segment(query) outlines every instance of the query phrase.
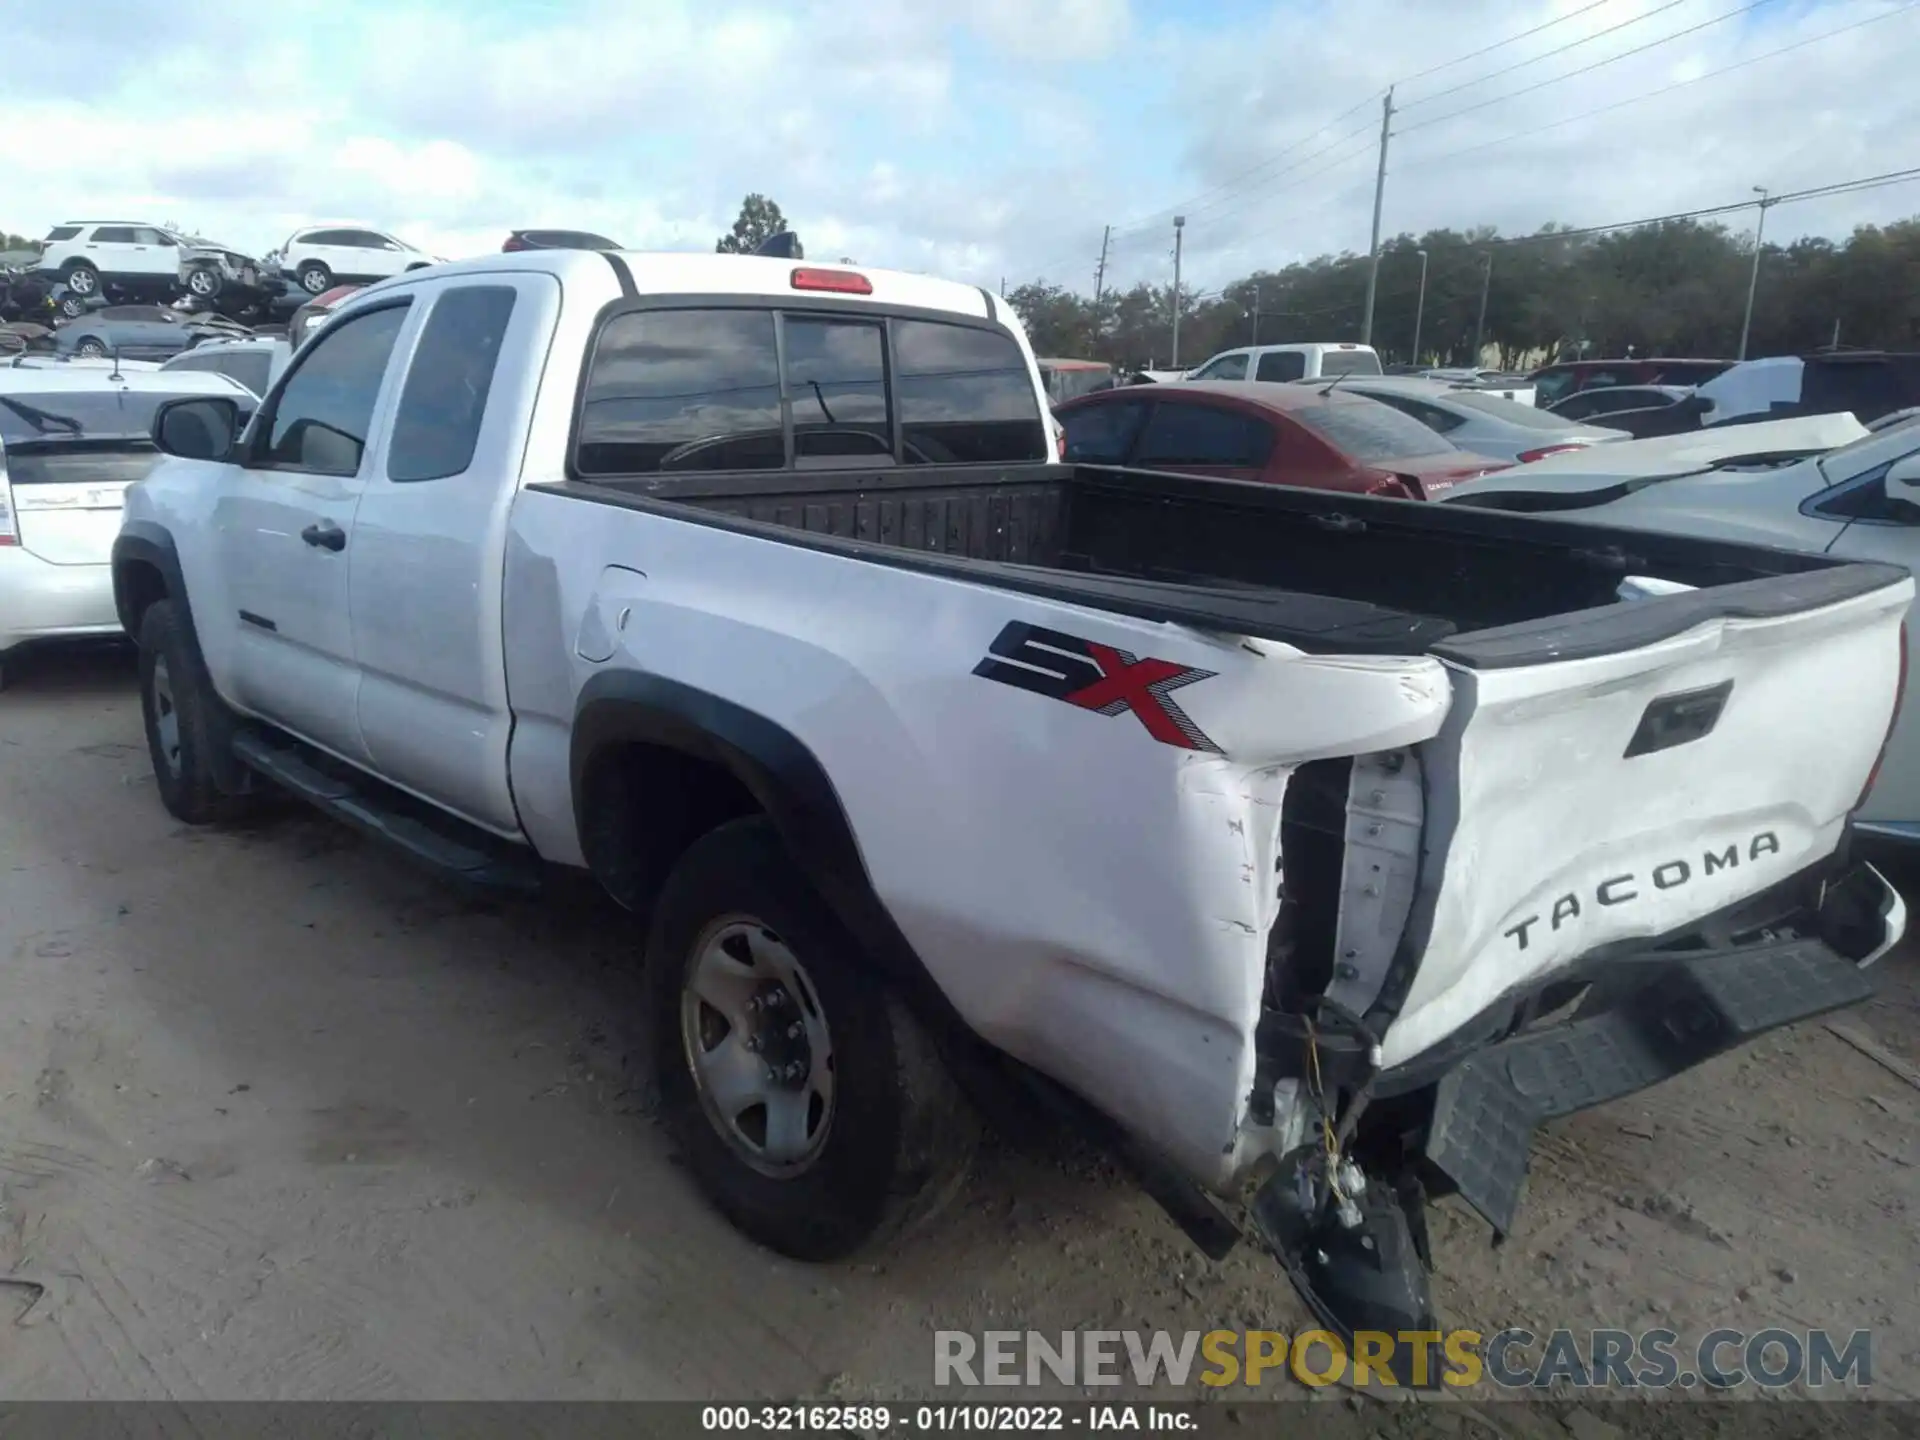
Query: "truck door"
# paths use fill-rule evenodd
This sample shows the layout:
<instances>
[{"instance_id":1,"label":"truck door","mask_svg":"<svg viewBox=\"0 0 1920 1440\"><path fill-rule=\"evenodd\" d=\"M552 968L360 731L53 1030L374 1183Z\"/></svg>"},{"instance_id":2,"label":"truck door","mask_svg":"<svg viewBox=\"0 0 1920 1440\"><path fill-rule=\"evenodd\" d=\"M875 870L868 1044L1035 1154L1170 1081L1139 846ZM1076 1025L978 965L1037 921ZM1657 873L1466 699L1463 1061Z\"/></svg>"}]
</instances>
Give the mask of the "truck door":
<instances>
[{"instance_id":1,"label":"truck door","mask_svg":"<svg viewBox=\"0 0 1920 1440\"><path fill-rule=\"evenodd\" d=\"M237 464L223 474L215 510L216 551L234 613L218 618L235 636L231 682L235 699L246 709L345 759L365 761L355 706L358 684L348 586L352 533L383 412L391 407L390 361L408 318L409 300L403 297L340 320L301 354L250 426Z\"/></svg>"},{"instance_id":2,"label":"truck door","mask_svg":"<svg viewBox=\"0 0 1920 1440\"><path fill-rule=\"evenodd\" d=\"M359 682L358 726L380 775L485 827L507 835L519 830L507 776L512 719L506 692L502 626L502 582L505 538L539 375L538 364L497 364L501 356L543 356L561 297L557 280L544 274L507 273L425 282L411 289L423 314L410 348L383 457L368 481L356 519L350 581Z\"/></svg>"}]
</instances>

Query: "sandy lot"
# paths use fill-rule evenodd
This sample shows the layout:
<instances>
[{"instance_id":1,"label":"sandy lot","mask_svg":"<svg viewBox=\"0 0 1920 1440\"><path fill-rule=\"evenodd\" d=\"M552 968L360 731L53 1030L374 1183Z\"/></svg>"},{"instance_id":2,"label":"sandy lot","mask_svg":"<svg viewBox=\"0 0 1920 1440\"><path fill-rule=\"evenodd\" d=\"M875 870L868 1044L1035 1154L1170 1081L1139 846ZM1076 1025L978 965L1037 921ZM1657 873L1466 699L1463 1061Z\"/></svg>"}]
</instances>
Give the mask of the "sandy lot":
<instances>
[{"instance_id":1,"label":"sandy lot","mask_svg":"<svg viewBox=\"0 0 1920 1440\"><path fill-rule=\"evenodd\" d=\"M0 700L0 1278L0 1395L35 1398L700 1398L925 1394L936 1328L1301 1326L1304 1317L1276 1269L1249 1251L1209 1266L1152 1207L1095 1161L991 1150L955 1209L898 1251L856 1264L810 1269L757 1251L704 1207L649 1117L634 938L618 914L589 896L508 908L472 904L320 819L295 810L242 833L205 833L175 825L154 796L126 656L45 658ZM1520 1234L1496 1252L1479 1224L1444 1208L1436 1219L1443 1315L1489 1332L1504 1325L1875 1328L1875 1394L1920 1399L1920 1090L1815 1023L1542 1136ZM1884 965L1882 998L1844 1022L1920 1064L1920 971L1906 951ZM1329 1393L1327 1419L1373 1423L1389 1412Z\"/></svg>"}]
</instances>

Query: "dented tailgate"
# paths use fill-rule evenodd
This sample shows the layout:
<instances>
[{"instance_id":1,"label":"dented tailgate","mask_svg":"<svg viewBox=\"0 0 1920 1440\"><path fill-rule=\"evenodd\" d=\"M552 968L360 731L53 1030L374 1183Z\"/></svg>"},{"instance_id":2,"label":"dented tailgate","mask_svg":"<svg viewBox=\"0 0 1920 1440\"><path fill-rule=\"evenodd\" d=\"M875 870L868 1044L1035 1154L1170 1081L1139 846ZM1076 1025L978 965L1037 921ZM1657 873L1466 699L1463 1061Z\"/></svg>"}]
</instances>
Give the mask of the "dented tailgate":
<instances>
[{"instance_id":1,"label":"dented tailgate","mask_svg":"<svg viewBox=\"0 0 1920 1440\"><path fill-rule=\"evenodd\" d=\"M1435 649L1454 679L1455 700L1443 732L1423 748L1430 809L1421 885L1408 935L1423 957L1382 1050L1389 1067L1416 1055L1512 991L1604 946L1674 932L1802 869L1835 850L1885 742L1898 697L1902 621L1915 587L1903 571L1883 566L1846 566L1620 605L1548 622L1470 634Z\"/></svg>"}]
</instances>

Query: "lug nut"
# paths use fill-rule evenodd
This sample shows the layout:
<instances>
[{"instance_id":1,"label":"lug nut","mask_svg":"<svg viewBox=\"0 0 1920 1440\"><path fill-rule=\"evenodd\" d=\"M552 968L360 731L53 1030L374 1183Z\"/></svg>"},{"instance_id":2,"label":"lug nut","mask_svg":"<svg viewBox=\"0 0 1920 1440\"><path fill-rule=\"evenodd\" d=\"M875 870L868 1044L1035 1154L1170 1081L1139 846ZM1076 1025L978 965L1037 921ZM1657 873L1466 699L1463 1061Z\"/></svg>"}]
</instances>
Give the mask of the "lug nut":
<instances>
[{"instance_id":1,"label":"lug nut","mask_svg":"<svg viewBox=\"0 0 1920 1440\"><path fill-rule=\"evenodd\" d=\"M787 1063L783 1071L784 1078L791 1080L797 1080L803 1077L805 1073L805 1066L797 1061Z\"/></svg>"},{"instance_id":2,"label":"lug nut","mask_svg":"<svg viewBox=\"0 0 1920 1440\"><path fill-rule=\"evenodd\" d=\"M758 1053L762 1048L762 1042L759 1036L750 1036L744 1041L745 1049L751 1053Z\"/></svg>"},{"instance_id":3,"label":"lug nut","mask_svg":"<svg viewBox=\"0 0 1920 1440\"><path fill-rule=\"evenodd\" d=\"M804 1033L804 1026L799 1022L794 1022L789 1025L787 1029L786 1034L789 1039L799 1039L803 1037Z\"/></svg>"}]
</instances>

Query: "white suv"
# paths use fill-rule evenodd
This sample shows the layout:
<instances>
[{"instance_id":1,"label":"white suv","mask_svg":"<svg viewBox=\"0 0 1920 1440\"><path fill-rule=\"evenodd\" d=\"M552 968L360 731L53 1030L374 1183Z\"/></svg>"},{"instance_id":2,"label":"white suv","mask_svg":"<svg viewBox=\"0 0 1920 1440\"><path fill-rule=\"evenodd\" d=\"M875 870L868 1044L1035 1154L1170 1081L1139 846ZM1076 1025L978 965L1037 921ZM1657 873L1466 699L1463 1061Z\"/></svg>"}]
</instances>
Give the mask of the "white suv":
<instances>
[{"instance_id":1,"label":"white suv","mask_svg":"<svg viewBox=\"0 0 1920 1440\"><path fill-rule=\"evenodd\" d=\"M124 222L70 222L54 227L48 234L38 270L56 276L70 291L84 299L100 294L104 286L170 297L180 283L181 247L178 238L157 225Z\"/></svg>"},{"instance_id":2,"label":"white suv","mask_svg":"<svg viewBox=\"0 0 1920 1440\"><path fill-rule=\"evenodd\" d=\"M313 227L296 232L268 262L277 264L282 274L294 277L309 294L318 295L333 287L339 281L374 281L437 263L435 258L386 233L353 227Z\"/></svg>"}]
</instances>

